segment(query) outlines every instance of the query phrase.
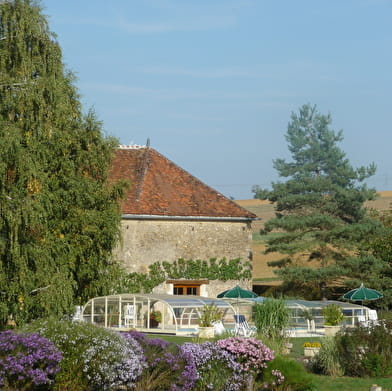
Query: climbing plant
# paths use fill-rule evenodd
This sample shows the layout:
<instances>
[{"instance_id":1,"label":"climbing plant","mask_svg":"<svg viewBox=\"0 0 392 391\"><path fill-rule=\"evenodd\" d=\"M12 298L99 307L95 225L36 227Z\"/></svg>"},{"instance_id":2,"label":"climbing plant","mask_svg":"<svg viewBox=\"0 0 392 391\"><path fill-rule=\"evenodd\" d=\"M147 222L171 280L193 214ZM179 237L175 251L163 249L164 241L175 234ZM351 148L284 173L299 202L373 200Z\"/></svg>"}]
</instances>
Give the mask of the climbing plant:
<instances>
[{"instance_id":1,"label":"climbing plant","mask_svg":"<svg viewBox=\"0 0 392 391\"><path fill-rule=\"evenodd\" d=\"M117 201L123 191L123 184L109 186L106 179L110 161L116 141L102 136L100 123L93 112L83 115L72 73L64 69L60 47L43 14L38 2L30 0L0 1L0 284L0 325L11 318L18 323L49 314L59 315L70 312L76 301L84 301L91 296L105 293L113 282L112 271L118 267L110 258L111 251L119 236L120 213Z\"/></svg>"},{"instance_id":2,"label":"climbing plant","mask_svg":"<svg viewBox=\"0 0 392 391\"><path fill-rule=\"evenodd\" d=\"M209 260L186 260L181 258L171 263L166 261L162 262L156 262L149 266L149 273L131 273L125 276L119 282L117 289L118 292L126 291L130 293L149 293L154 288L168 279L198 279L221 280L225 281L230 280L244 280L252 278L251 265L249 262L244 262L239 258L228 260L225 258L218 260L214 257Z\"/></svg>"}]
</instances>

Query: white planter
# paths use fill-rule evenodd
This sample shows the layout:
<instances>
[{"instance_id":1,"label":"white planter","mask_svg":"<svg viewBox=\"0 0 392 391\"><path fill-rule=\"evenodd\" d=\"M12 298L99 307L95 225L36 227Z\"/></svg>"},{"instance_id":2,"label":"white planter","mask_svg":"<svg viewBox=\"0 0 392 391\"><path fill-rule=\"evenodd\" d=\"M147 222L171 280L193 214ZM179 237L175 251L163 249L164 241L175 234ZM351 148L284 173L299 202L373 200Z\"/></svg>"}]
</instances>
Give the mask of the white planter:
<instances>
[{"instance_id":1,"label":"white planter","mask_svg":"<svg viewBox=\"0 0 392 391\"><path fill-rule=\"evenodd\" d=\"M316 347L304 347L304 356L309 357L313 357L317 354L319 353L320 348Z\"/></svg>"},{"instance_id":2,"label":"white planter","mask_svg":"<svg viewBox=\"0 0 392 391\"><path fill-rule=\"evenodd\" d=\"M199 329L198 336L201 338L214 338L215 333L214 332L214 327L200 327L199 325Z\"/></svg>"},{"instance_id":3,"label":"white planter","mask_svg":"<svg viewBox=\"0 0 392 391\"><path fill-rule=\"evenodd\" d=\"M325 336L335 336L340 329L341 327L340 325L334 326L330 326L326 325L324 326L325 332Z\"/></svg>"}]
</instances>

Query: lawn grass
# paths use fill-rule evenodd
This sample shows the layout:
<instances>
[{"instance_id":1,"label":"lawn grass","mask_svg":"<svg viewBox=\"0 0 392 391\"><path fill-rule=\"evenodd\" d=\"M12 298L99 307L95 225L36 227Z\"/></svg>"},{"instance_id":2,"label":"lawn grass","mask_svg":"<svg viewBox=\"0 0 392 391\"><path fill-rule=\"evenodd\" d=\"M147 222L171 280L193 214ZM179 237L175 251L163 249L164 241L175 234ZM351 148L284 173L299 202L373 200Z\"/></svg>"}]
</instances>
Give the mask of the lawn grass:
<instances>
[{"instance_id":1,"label":"lawn grass","mask_svg":"<svg viewBox=\"0 0 392 391\"><path fill-rule=\"evenodd\" d=\"M196 338L190 337L181 336L162 334L152 334L146 333L145 335L149 338L158 338L166 341L180 345L181 345L186 342L194 342Z\"/></svg>"},{"instance_id":2,"label":"lawn grass","mask_svg":"<svg viewBox=\"0 0 392 391\"><path fill-rule=\"evenodd\" d=\"M371 386L374 384L381 386L383 391L392 391L392 378L361 378L339 377L335 377L316 375L314 375L314 383L319 391L369 391ZM303 344L306 342L318 342L322 343L322 337L299 337L297 338L291 338L290 341L293 345L289 358L297 359L303 357ZM194 342L199 341L195 338L171 335L151 334L147 334L148 337L153 338L160 338L180 345L186 342Z\"/></svg>"},{"instance_id":3,"label":"lawn grass","mask_svg":"<svg viewBox=\"0 0 392 391\"><path fill-rule=\"evenodd\" d=\"M289 356L296 359L302 357L303 357L304 351L303 345L305 342L309 342L313 343L314 342L318 342L322 345L322 337L298 337L294 338L291 338L290 341L293 345L291 352Z\"/></svg>"},{"instance_id":4,"label":"lawn grass","mask_svg":"<svg viewBox=\"0 0 392 391\"><path fill-rule=\"evenodd\" d=\"M333 377L314 375L314 381L318 391L369 391L371 386L375 384L382 387L382 391L392 391L392 378L359 378L339 377L333 378Z\"/></svg>"}]
</instances>

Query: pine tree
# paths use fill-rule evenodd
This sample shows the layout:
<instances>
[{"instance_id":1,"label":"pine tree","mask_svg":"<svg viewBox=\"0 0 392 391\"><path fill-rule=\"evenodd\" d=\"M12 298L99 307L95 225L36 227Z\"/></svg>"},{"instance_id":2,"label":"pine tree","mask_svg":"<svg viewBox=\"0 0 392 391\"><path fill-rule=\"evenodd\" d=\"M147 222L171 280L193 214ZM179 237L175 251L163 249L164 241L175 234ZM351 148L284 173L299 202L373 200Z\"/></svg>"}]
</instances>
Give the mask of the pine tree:
<instances>
[{"instance_id":1,"label":"pine tree","mask_svg":"<svg viewBox=\"0 0 392 391\"><path fill-rule=\"evenodd\" d=\"M117 267L110 257L111 251L119 236L119 226L120 214L117 200L122 191L122 186L107 186L107 172L115 145L115 140L102 137L101 124L92 112L83 115L72 73L64 69L60 47L46 20L38 3L30 0L14 0L0 3L0 287L0 324L12 317L19 323L41 316L69 313L75 303L97 294L103 294L110 286L111 276Z\"/></svg>"},{"instance_id":2,"label":"pine tree","mask_svg":"<svg viewBox=\"0 0 392 391\"><path fill-rule=\"evenodd\" d=\"M369 236L364 242L360 252L360 256L349 258L343 263L344 268L343 274L347 276L346 284L350 289L358 287L362 282L368 287L373 288L383 293L384 298L373 303L377 307L385 309L392 309L392 209L385 211L371 210L371 216L382 224L382 229L379 230L376 235Z\"/></svg>"},{"instance_id":3,"label":"pine tree","mask_svg":"<svg viewBox=\"0 0 392 391\"><path fill-rule=\"evenodd\" d=\"M276 252L287 255L279 261L271 262L270 266L278 267L276 272L287 284L315 289L319 284L322 288L326 283L336 282L341 274L340 262L353 255L362 239L373 232L379 225L368 217L363 202L374 198L376 190L370 189L362 182L375 173L375 165L354 169L338 145L343 139L342 131L336 133L330 129L331 116L318 113L316 106L304 105L299 109L299 115L292 113L286 137L293 161L278 159L274 161L274 167L281 177L288 178L285 182L272 183L272 190L265 195L271 202L275 203L276 217L265 223L265 232L276 232L267 238L267 252Z\"/></svg>"}]
</instances>

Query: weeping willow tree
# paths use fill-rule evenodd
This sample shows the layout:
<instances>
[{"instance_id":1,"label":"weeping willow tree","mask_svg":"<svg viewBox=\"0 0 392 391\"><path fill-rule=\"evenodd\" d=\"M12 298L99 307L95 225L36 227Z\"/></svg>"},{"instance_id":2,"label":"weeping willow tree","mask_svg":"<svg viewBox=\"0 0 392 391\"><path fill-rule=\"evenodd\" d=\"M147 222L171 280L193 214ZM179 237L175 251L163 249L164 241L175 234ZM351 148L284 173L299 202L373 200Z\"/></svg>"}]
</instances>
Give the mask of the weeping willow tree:
<instances>
[{"instance_id":1,"label":"weeping willow tree","mask_svg":"<svg viewBox=\"0 0 392 391\"><path fill-rule=\"evenodd\" d=\"M75 303L108 291L118 269L116 263L111 260L111 251L119 236L119 207L117 201L123 190L123 184L107 185L107 173L116 140L103 137L100 123L92 112L83 114L72 74L64 69L60 47L51 31L38 3L30 0L0 1L0 323L12 318L18 323L50 314L59 315L70 312Z\"/></svg>"}]
</instances>

